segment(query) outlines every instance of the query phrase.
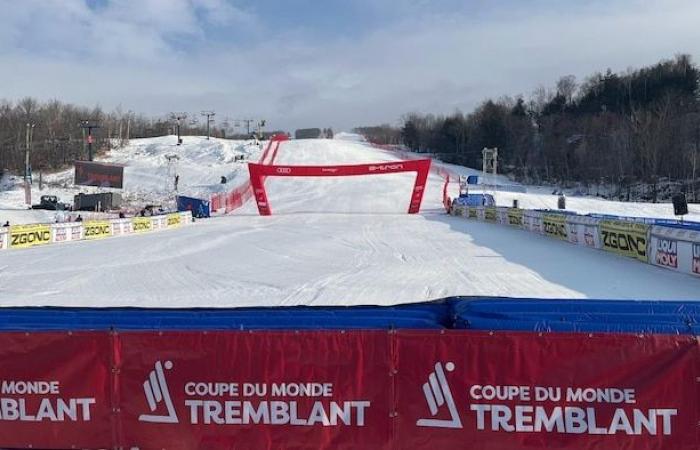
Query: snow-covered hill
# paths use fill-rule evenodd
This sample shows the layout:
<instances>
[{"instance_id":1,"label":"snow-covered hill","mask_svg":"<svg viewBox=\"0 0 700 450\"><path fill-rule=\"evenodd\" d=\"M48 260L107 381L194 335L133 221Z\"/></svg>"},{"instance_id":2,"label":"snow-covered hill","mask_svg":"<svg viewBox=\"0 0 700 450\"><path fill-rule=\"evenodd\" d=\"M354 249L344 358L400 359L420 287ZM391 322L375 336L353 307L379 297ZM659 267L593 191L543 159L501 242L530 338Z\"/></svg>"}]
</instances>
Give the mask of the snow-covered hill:
<instances>
[{"instance_id":1,"label":"snow-covered hill","mask_svg":"<svg viewBox=\"0 0 700 450\"><path fill-rule=\"evenodd\" d=\"M156 306L161 307L210 306L215 307L311 304L316 305L388 304L419 301L453 295L483 295L533 297L602 298L699 299L699 280L606 253L564 243L516 229L448 216L441 210L442 180L436 173L430 176L421 215L405 215L413 180L409 173L370 178L362 177L327 179L269 178L266 183L274 215L260 218L252 201L233 215L205 220L177 231L3 252L0 257L0 305ZM392 160L394 156L361 143L342 140L302 140L282 143L277 158L280 163L309 164L352 163ZM214 165L211 169L214 183L224 170ZM212 182L200 171L202 185Z\"/></svg>"},{"instance_id":2,"label":"snow-covered hill","mask_svg":"<svg viewBox=\"0 0 700 450\"><path fill-rule=\"evenodd\" d=\"M257 161L261 152L260 146L250 141L235 141L212 138L185 136L181 146L176 146L177 139L174 135L148 139L134 139L125 147L113 150L98 160L124 164L124 189L114 191L121 193L125 202L132 208L139 208L146 204L162 204L171 206L174 198L174 173L180 174L178 190L179 194L207 197L213 192L224 190L240 181L241 172L247 178L247 160ZM5 179L0 187L0 220L4 223L7 219L12 223L53 222L57 214L45 211L27 211L24 201L24 192L21 179L16 176ZM69 169L44 176L44 189L40 190L36 172L32 192L32 200L37 203L41 195L57 195L62 202L72 204L74 195L80 192L89 193L104 190L92 187L73 185L74 169ZM169 167L166 157L174 155L179 158L175 164ZM221 185L220 180L223 175L228 179L227 185Z\"/></svg>"}]
</instances>

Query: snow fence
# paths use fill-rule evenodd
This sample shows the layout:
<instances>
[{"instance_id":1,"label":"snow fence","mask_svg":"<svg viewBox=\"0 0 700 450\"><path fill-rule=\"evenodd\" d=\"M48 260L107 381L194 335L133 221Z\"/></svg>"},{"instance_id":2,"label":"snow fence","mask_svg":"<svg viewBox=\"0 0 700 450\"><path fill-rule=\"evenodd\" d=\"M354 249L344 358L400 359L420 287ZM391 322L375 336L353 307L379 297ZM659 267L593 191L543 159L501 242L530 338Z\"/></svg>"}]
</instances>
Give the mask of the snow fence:
<instances>
[{"instance_id":1,"label":"snow fence","mask_svg":"<svg viewBox=\"0 0 700 450\"><path fill-rule=\"evenodd\" d=\"M16 225L0 229L0 249L26 248L82 240L94 240L174 228L189 225L192 221L191 211L145 217L137 217L120 219L90 220L75 222L51 224L36 224Z\"/></svg>"},{"instance_id":2,"label":"snow fence","mask_svg":"<svg viewBox=\"0 0 700 450\"><path fill-rule=\"evenodd\" d=\"M599 215L582 215L554 210L526 210L502 207L470 207L455 200L449 212L455 216L512 226L555 239L582 246L602 250L635 259L641 262L700 277L700 223L687 222L685 223L662 219L635 218Z\"/></svg>"}]
</instances>

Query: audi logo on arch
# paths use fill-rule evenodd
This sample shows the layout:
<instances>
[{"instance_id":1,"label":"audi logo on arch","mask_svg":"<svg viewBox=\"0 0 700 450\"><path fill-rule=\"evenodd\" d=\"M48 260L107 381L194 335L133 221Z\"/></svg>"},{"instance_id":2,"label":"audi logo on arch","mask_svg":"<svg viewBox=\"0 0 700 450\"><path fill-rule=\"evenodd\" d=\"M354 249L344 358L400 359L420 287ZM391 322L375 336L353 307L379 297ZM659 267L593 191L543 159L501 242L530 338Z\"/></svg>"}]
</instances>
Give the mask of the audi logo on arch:
<instances>
[{"instance_id":1,"label":"audi logo on arch","mask_svg":"<svg viewBox=\"0 0 700 450\"><path fill-rule=\"evenodd\" d=\"M279 167L275 170L279 174L290 174L292 171L292 169L288 167Z\"/></svg>"}]
</instances>

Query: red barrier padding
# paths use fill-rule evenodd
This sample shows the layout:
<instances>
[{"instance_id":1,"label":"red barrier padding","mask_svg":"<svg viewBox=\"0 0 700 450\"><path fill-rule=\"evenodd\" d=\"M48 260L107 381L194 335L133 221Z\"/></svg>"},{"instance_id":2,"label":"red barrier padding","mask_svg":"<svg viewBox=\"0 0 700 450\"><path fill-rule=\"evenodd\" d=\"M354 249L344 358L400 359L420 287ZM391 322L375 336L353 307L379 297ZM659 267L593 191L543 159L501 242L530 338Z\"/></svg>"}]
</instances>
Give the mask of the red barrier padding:
<instances>
[{"instance_id":1,"label":"red barrier padding","mask_svg":"<svg viewBox=\"0 0 700 450\"><path fill-rule=\"evenodd\" d=\"M114 441L112 370L112 340L108 333L92 333L88 332L72 333L41 332L37 333L0 333L0 444L1 448L82 449L112 448Z\"/></svg>"},{"instance_id":2,"label":"red barrier padding","mask_svg":"<svg viewBox=\"0 0 700 450\"><path fill-rule=\"evenodd\" d=\"M449 332L444 334L404 331L397 338L397 448L417 450L467 447L482 449L542 449L546 448L611 450L626 449L700 449L698 420L700 416L699 390L700 354L696 337L611 335L559 334L512 333L491 335L483 332Z\"/></svg>"},{"instance_id":3,"label":"red barrier padding","mask_svg":"<svg viewBox=\"0 0 700 450\"><path fill-rule=\"evenodd\" d=\"M696 337L667 335L557 334L410 330L402 331L334 331L240 332L184 331L108 333L0 333L0 447L59 449L81 448L198 449L347 449L426 450L463 448L523 450L537 448L579 449L696 450L700 447L699 419L700 346Z\"/></svg>"},{"instance_id":4,"label":"red barrier padding","mask_svg":"<svg viewBox=\"0 0 700 450\"><path fill-rule=\"evenodd\" d=\"M302 332L212 332L205 334L195 332L165 333L161 336L145 333L126 333L119 336L123 350L120 368L121 406L121 424L120 444L123 448L158 449L281 449L285 448L332 449L389 449L392 436L391 405L392 401L389 338L385 331L344 333ZM153 395L153 403L149 404L148 393ZM156 402L156 393L160 393L162 399Z\"/></svg>"},{"instance_id":5,"label":"red barrier padding","mask_svg":"<svg viewBox=\"0 0 700 450\"><path fill-rule=\"evenodd\" d=\"M417 173L411 197L408 213L415 214L419 212L430 168L430 159L418 160L382 162L370 164L322 166L292 166L249 164L250 179L260 215L267 216L272 214L264 184L265 178L270 176L283 177L329 177L390 174L391 173L415 172Z\"/></svg>"}]
</instances>

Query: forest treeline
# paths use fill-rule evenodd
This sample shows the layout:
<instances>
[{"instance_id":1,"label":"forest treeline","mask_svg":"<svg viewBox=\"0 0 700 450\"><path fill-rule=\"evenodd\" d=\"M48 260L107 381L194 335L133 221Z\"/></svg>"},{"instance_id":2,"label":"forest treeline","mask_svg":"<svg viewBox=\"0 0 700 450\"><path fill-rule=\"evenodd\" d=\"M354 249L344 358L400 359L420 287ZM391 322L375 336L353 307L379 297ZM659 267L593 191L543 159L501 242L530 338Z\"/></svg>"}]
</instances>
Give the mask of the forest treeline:
<instances>
[{"instance_id":1,"label":"forest treeline","mask_svg":"<svg viewBox=\"0 0 700 450\"><path fill-rule=\"evenodd\" d=\"M690 185L697 180L700 160L700 71L688 55L680 55L648 67L623 73L596 73L579 84L573 76L561 77L553 89L539 88L527 98L522 96L486 100L468 115L458 112L446 116L413 113L404 115L400 129L386 125L374 127L361 127L356 130L377 143L403 144L415 151L433 153L446 161L473 167L480 167L483 147L497 147L499 151L499 168L519 180L534 183L554 183L564 185L576 183L606 183L621 186L637 183L681 182Z\"/></svg>"},{"instance_id":2,"label":"forest treeline","mask_svg":"<svg viewBox=\"0 0 700 450\"><path fill-rule=\"evenodd\" d=\"M99 127L92 130L94 151L101 152L123 145L131 138L162 136L175 132L176 122L175 118L163 118L155 119L118 108L110 112L105 111L100 107L88 108L65 103L57 100L42 102L30 97L15 102L4 100L0 101L0 174L3 169L20 174L24 172L26 148L30 146L30 164L33 171L58 169L70 165L73 161L88 158L86 130L80 126L86 121ZM181 120L181 135L206 135L206 120L194 120L198 117L193 114L191 118ZM212 136L221 136L223 132L221 128L215 127L211 129Z\"/></svg>"}]
</instances>

